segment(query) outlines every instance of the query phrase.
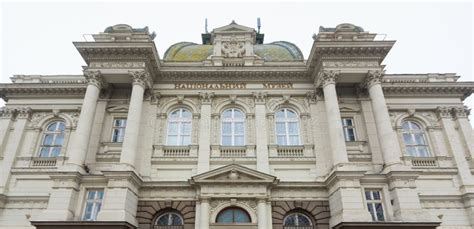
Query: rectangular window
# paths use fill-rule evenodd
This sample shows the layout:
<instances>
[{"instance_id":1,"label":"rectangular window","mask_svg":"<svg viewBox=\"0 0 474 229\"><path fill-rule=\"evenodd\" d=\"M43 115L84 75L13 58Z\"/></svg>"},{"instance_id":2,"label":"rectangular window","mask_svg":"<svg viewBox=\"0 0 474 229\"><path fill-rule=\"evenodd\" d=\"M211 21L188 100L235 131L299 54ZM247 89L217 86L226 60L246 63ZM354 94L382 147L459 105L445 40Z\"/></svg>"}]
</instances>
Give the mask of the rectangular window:
<instances>
[{"instance_id":1,"label":"rectangular window","mask_svg":"<svg viewBox=\"0 0 474 229\"><path fill-rule=\"evenodd\" d=\"M365 190L365 196L368 210L372 217L373 221L385 221L383 208L381 192L380 190Z\"/></svg>"},{"instance_id":2,"label":"rectangular window","mask_svg":"<svg viewBox=\"0 0 474 229\"><path fill-rule=\"evenodd\" d=\"M356 141L356 136L355 127L354 123L353 118L342 118L343 131L344 133L345 141Z\"/></svg>"},{"instance_id":3,"label":"rectangular window","mask_svg":"<svg viewBox=\"0 0 474 229\"><path fill-rule=\"evenodd\" d=\"M120 143L123 142L124 138L125 130L126 126L126 122L127 120L123 118L116 118L118 119L114 119L112 131L112 142L116 142Z\"/></svg>"},{"instance_id":4,"label":"rectangular window","mask_svg":"<svg viewBox=\"0 0 474 229\"><path fill-rule=\"evenodd\" d=\"M85 205L84 210L83 220L88 221L95 221L97 217L99 211L100 211L104 194L104 190L88 190L86 196L86 201Z\"/></svg>"}]
</instances>

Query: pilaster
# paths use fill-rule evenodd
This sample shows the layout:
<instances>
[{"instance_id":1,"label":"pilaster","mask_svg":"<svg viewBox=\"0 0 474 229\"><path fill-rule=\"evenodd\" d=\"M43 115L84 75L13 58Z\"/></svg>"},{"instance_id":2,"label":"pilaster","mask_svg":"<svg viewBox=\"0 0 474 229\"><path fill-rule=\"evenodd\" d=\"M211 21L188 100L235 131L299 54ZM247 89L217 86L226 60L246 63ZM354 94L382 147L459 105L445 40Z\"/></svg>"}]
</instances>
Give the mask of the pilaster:
<instances>
[{"instance_id":1,"label":"pilaster","mask_svg":"<svg viewBox=\"0 0 474 229\"><path fill-rule=\"evenodd\" d=\"M269 168L268 139L268 131L267 133L268 128L266 118L266 94L262 93L254 93L255 103L255 114L256 148L257 170L261 172L267 173L269 172Z\"/></svg>"},{"instance_id":2,"label":"pilaster","mask_svg":"<svg viewBox=\"0 0 474 229\"><path fill-rule=\"evenodd\" d=\"M210 154L211 132L211 115L212 109L211 111L212 101L214 94L212 93L200 93L201 103L201 110L199 130L199 137L198 144L199 142L198 160L198 164L197 173L202 173L208 171L210 167Z\"/></svg>"}]
</instances>

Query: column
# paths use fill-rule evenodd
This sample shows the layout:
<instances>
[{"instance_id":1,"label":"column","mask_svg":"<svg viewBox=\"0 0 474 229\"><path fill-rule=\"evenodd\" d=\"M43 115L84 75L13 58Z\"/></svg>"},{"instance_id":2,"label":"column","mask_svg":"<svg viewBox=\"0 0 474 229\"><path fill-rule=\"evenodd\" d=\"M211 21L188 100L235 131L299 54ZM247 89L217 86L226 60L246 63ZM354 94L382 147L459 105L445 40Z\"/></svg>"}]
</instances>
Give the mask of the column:
<instances>
[{"instance_id":1,"label":"column","mask_svg":"<svg viewBox=\"0 0 474 229\"><path fill-rule=\"evenodd\" d=\"M348 159L345 140L344 138L341 119L336 90L336 82L339 72L329 71L324 71L319 74L319 86L323 88L324 98L325 102L326 114L327 119L330 144L332 159L333 167L341 163L347 163Z\"/></svg>"},{"instance_id":2,"label":"column","mask_svg":"<svg viewBox=\"0 0 474 229\"><path fill-rule=\"evenodd\" d=\"M463 141L465 143L471 159L474 159L474 142L473 130L468 120L469 110L466 106L458 106L453 108L454 117L460 130Z\"/></svg>"},{"instance_id":3,"label":"column","mask_svg":"<svg viewBox=\"0 0 474 229\"><path fill-rule=\"evenodd\" d=\"M460 137L455 128L454 123L451 116L452 108L448 107L438 107L437 110L438 116L440 120L444 130L449 147L455 162L458 168L458 172L461 180L462 185L473 185L472 175L470 171L469 163L466 159L463 147L461 142L459 138Z\"/></svg>"},{"instance_id":4,"label":"column","mask_svg":"<svg viewBox=\"0 0 474 229\"><path fill-rule=\"evenodd\" d=\"M395 132L392 127L381 84L381 80L383 76L383 72L379 71L369 71L365 81L365 84L369 92L370 99L371 99L374 116L376 124L377 132L379 136L380 145L384 162L386 167L396 164L401 164L400 158L401 154L400 146Z\"/></svg>"},{"instance_id":5,"label":"column","mask_svg":"<svg viewBox=\"0 0 474 229\"><path fill-rule=\"evenodd\" d=\"M199 137L198 144L199 142L198 163L198 173L202 173L208 171L210 167L210 149L211 131L210 127L211 119L211 104L213 96L213 93L200 93L201 101L201 116L199 128ZM200 204L203 205L203 203Z\"/></svg>"},{"instance_id":6,"label":"column","mask_svg":"<svg viewBox=\"0 0 474 229\"><path fill-rule=\"evenodd\" d=\"M129 108L127 117L127 121L125 133L124 140L121 153L120 162L131 166L135 168L136 155L137 153L138 137L140 129L140 124L142 109L144 93L146 88L151 88L151 78L148 72L144 70L140 71L131 71L129 72L132 78L132 90Z\"/></svg>"},{"instance_id":7,"label":"column","mask_svg":"<svg viewBox=\"0 0 474 229\"><path fill-rule=\"evenodd\" d=\"M32 110L30 107L20 107L9 111L12 115L16 115L16 120L17 121L13 122L14 129L13 131L5 142L5 146L3 158L0 169L0 194L4 193L6 187L10 177L11 171L10 171L14 163L18 153L22 147L25 133L26 126L30 118L31 118ZM7 114L7 116L14 117Z\"/></svg>"},{"instance_id":8,"label":"column","mask_svg":"<svg viewBox=\"0 0 474 229\"><path fill-rule=\"evenodd\" d=\"M267 229L267 225L268 221L267 216L267 211L266 200L262 198L263 199L258 199L257 209L258 211L258 229Z\"/></svg>"},{"instance_id":9,"label":"column","mask_svg":"<svg viewBox=\"0 0 474 229\"><path fill-rule=\"evenodd\" d=\"M209 200L207 199L201 199L200 218L200 229L209 229Z\"/></svg>"},{"instance_id":10,"label":"column","mask_svg":"<svg viewBox=\"0 0 474 229\"><path fill-rule=\"evenodd\" d=\"M83 165L87 154L87 150L89 145L89 140L92 128L94 115L95 113L98 97L99 99L99 93L103 83L102 77L100 71L91 71L85 70L84 75L88 83L81 110L74 138L71 142L71 150L68 154L69 158L68 163L70 164L74 164L79 166Z\"/></svg>"},{"instance_id":11,"label":"column","mask_svg":"<svg viewBox=\"0 0 474 229\"><path fill-rule=\"evenodd\" d=\"M255 101L255 126L256 146L256 150L257 170L261 172L268 173L269 171L268 146L268 136L266 122L266 107L265 102L266 98L266 94L260 93L254 93Z\"/></svg>"}]
</instances>

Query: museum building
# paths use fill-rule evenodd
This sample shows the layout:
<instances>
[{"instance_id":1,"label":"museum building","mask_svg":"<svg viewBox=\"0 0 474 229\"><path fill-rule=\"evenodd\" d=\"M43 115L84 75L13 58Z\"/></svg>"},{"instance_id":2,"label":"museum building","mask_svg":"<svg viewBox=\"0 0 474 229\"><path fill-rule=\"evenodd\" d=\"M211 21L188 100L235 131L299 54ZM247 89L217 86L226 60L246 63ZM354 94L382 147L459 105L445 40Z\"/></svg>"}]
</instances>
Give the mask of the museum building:
<instances>
[{"instance_id":1,"label":"museum building","mask_svg":"<svg viewBox=\"0 0 474 229\"><path fill-rule=\"evenodd\" d=\"M202 34L202 44L182 42L171 45L161 58L154 43L155 34L144 28L136 28L122 24L112 26L93 36L93 40L73 43L86 64L81 75L14 75L11 83L0 84L0 96L7 102L0 112L0 228L77 229L89 228L154 229L342 229L369 228L469 229L474 227L474 135L468 119L469 109L462 103L474 90L474 82L458 82L459 76L453 73L403 74L386 74L382 62L395 43L352 24L341 24L333 28L320 27L306 60L296 45L287 41L264 42L265 35L258 30L233 23Z\"/></svg>"}]
</instances>

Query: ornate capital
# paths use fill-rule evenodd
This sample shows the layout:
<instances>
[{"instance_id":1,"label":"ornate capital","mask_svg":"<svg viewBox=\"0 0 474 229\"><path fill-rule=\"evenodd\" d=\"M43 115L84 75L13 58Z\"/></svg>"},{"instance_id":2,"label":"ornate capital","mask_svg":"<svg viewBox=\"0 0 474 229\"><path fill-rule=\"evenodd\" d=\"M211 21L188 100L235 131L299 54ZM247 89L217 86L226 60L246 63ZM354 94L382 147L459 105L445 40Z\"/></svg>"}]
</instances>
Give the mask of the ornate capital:
<instances>
[{"instance_id":1,"label":"ornate capital","mask_svg":"<svg viewBox=\"0 0 474 229\"><path fill-rule=\"evenodd\" d=\"M204 103L211 103L214 96L214 93L210 92L212 93L204 92L206 93L199 93L200 99L201 97L201 102Z\"/></svg>"},{"instance_id":2,"label":"ornate capital","mask_svg":"<svg viewBox=\"0 0 474 229\"><path fill-rule=\"evenodd\" d=\"M340 71L326 70L324 70L318 73L318 81L317 85L320 87L324 87L330 84L335 84L338 77L339 77L340 73Z\"/></svg>"},{"instance_id":3,"label":"ornate capital","mask_svg":"<svg viewBox=\"0 0 474 229\"><path fill-rule=\"evenodd\" d=\"M96 86L99 88L102 88L104 84L103 78L101 73L100 71L84 70L83 73L85 77L88 84Z\"/></svg>"},{"instance_id":4,"label":"ornate capital","mask_svg":"<svg viewBox=\"0 0 474 229\"><path fill-rule=\"evenodd\" d=\"M263 92L254 92L253 95L255 99L255 103L259 103L260 104L265 103L265 102L267 95L267 94Z\"/></svg>"},{"instance_id":5,"label":"ornate capital","mask_svg":"<svg viewBox=\"0 0 474 229\"><path fill-rule=\"evenodd\" d=\"M470 113L470 108L469 110L467 106L457 106L452 108L452 113L455 118L466 118L468 117Z\"/></svg>"},{"instance_id":6,"label":"ornate capital","mask_svg":"<svg viewBox=\"0 0 474 229\"><path fill-rule=\"evenodd\" d=\"M439 118L451 118L451 111L450 107L446 106L440 106L436 108L436 112Z\"/></svg>"},{"instance_id":7,"label":"ornate capital","mask_svg":"<svg viewBox=\"0 0 474 229\"><path fill-rule=\"evenodd\" d=\"M19 107L21 108L16 108L17 112L17 118L28 119L30 119L32 115L33 112L31 107Z\"/></svg>"},{"instance_id":8,"label":"ornate capital","mask_svg":"<svg viewBox=\"0 0 474 229\"><path fill-rule=\"evenodd\" d=\"M385 72L386 71L378 71L380 70L373 71L369 70L371 71L368 71L367 75L363 83L363 87L368 88L376 84L380 84Z\"/></svg>"},{"instance_id":9,"label":"ornate capital","mask_svg":"<svg viewBox=\"0 0 474 229\"><path fill-rule=\"evenodd\" d=\"M16 116L18 112L16 108L2 107L4 108L0 109L0 117L7 119L14 119Z\"/></svg>"},{"instance_id":10,"label":"ornate capital","mask_svg":"<svg viewBox=\"0 0 474 229\"><path fill-rule=\"evenodd\" d=\"M140 70L136 71L129 71L129 73L132 78L132 83L133 85L137 84L141 86L146 89L151 88L152 86L152 80L150 75L148 72L148 71L143 70Z\"/></svg>"}]
</instances>

